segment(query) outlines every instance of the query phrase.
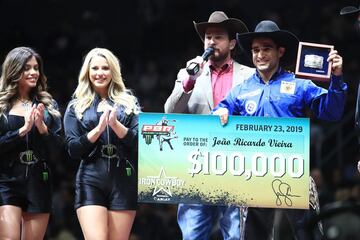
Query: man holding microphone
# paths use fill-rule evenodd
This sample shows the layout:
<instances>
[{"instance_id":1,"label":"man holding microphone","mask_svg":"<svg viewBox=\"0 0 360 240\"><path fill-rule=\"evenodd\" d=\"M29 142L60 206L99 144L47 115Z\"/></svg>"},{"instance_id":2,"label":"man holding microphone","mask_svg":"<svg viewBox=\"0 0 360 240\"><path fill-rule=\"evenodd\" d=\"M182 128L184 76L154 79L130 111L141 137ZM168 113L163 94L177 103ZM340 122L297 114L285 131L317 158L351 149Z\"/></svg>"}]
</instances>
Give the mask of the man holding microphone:
<instances>
[{"instance_id":1,"label":"man holding microphone","mask_svg":"<svg viewBox=\"0 0 360 240\"><path fill-rule=\"evenodd\" d=\"M179 70L173 91L167 100L164 107L165 113L210 114L211 110L223 99L231 88L241 83L248 78L254 73L254 69L240 64L233 59L236 49L236 33L243 33L248 32L246 25L240 20L233 18L228 18L224 12L218 11L214 11L210 16L207 22L194 23L195 28L204 44L204 52L202 56L199 56L187 62L186 67ZM241 212L239 207L233 206L214 206L198 204L179 204L178 209L178 223L181 229L184 240L193 239L201 240L209 239L213 224L218 218L222 235L225 240L234 239L239 239L243 230L241 227L242 219L246 219Z\"/></svg>"}]
</instances>

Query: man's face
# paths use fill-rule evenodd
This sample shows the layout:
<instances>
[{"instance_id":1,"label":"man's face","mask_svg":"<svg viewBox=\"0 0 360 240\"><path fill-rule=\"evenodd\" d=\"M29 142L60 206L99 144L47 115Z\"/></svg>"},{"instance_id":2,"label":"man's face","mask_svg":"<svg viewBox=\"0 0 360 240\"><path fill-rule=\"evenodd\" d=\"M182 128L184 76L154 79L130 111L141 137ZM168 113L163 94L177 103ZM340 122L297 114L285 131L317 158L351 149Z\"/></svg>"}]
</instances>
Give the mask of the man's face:
<instances>
[{"instance_id":1,"label":"man's face","mask_svg":"<svg viewBox=\"0 0 360 240\"><path fill-rule=\"evenodd\" d=\"M259 72L266 73L272 73L276 71L279 65L280 57L282 57L285 51L285 49L281 47L277 47L273 40L269 38L255 38L252 43L251 51L252 53L252 57L253 63L258 70Z\"/></svg>"},{"instance_id":2,"label":"man's face","mask_svg":"<svg viewBox=\"0 0 360 240\"><path fill-rule=\"evenodd\" d=\"M204 41L204 49L209 48L207 47L212 47L215 49L214 54L209 58L214 62L216 62L223 61L231 56L231 50L235 48L236 41L235 39L231 40L230 41L228 33L224 28L218 27L209 27L206 31Z\"/></svg>"}]
</instances>

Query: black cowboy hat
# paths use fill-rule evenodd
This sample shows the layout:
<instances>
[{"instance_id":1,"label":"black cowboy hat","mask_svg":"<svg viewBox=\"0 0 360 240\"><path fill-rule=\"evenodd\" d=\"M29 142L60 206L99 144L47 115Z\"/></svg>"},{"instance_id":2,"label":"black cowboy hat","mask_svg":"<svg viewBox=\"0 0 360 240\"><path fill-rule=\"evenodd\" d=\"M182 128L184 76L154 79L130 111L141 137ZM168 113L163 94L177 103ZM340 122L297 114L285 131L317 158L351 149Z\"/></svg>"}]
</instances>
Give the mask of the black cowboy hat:
<instances>
[{"instance_id":1,"label":"black cowboy hat","mask_svg":"<svg viewBox=\"0 0 360 240\"><path fill-rule=\"evenodd\" d=\"M254 32L244 33L237 33L237 42L241 49L247 53L251 55L251 49L252 41L256 38L270 38L276 43L278 47L284 47L285 51L284 55L280 59L281 64L289 65L295 60L299 41L297 37L292 33L284 30L280 30L276 23L272 21L268 20L264 20L259 23L256 27Z\"/></svg>"},{"instance_id":2,"label":"black cowboy hat","mask_svg":"<svg viewBox=\"0 0 360 240\"><path fill-rule=\"evenodd\" d=\"M238 33L243 33L248 32L248 28L246 26L241 20L234 18L228 18L226 14L224 12L220 11L214 11L210 16L208 20L208 22L201 22L197 23L193 21L194 26L202 41L204 41L205 33L207 28L210 27L215 26L219 26L224 27L228 31L230 40L231 39L235 39L236 38L235 34Z\"/></svg>"},{"instance_id":3,"label":"black cowboy hat","mask_svg":"<svg viewBox=\"0 0 360 240\"><path fill-rule=\"evenodd\" d=\"M342 8L340 12L340 15L344 15L349 14L360 12L360 5L359 8L357 8L353 6L347 6L343 8Z\"/></svg>"}]
</instances>

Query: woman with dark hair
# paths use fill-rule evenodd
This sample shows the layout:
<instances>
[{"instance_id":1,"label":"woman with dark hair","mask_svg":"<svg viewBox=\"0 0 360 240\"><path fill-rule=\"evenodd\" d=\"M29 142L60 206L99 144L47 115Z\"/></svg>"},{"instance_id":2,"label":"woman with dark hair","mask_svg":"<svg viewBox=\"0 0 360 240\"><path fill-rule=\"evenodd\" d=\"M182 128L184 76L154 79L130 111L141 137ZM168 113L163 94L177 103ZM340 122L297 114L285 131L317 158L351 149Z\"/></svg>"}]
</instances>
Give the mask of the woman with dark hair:
<instances>
[{"instance_id":1,"label":"woman with dark hair","mask_svg":"<svg viewBox=\"0 0 360 240\"><path fill-rule=\"evenodd\" d=\"M47 79L43 70L43 63L39 54L29 47L17 47L8 53L2 66L2 71L0 79L0 239L43 239L45 234L49 218L51 206L51 175L47 162L50 146L60 142L61 117L57 108L57 104L47 90Z\"/></svg>"}]
</instances>

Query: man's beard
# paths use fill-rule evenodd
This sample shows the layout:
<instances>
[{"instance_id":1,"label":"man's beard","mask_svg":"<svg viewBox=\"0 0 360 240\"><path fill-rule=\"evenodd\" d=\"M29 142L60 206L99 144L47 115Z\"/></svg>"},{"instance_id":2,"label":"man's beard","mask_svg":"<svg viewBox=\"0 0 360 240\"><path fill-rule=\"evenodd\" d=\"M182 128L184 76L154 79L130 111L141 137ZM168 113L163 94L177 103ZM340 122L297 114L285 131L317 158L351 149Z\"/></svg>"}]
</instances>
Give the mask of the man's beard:
<instances>
[{"instance_id":1,"label":"man's beard","mask_svg":"<svg viewBox=\"0 0 360 240\"><path fill-rule=\"evenodd\" d=\"M221 53L217 52L220 54L215 54L211 56L211 60L214 62L220 62L225 60L228 56L228 54Z\"/></svg>"}]
</instances>

